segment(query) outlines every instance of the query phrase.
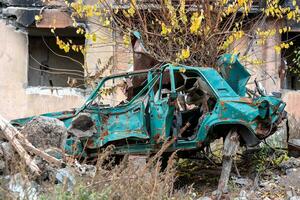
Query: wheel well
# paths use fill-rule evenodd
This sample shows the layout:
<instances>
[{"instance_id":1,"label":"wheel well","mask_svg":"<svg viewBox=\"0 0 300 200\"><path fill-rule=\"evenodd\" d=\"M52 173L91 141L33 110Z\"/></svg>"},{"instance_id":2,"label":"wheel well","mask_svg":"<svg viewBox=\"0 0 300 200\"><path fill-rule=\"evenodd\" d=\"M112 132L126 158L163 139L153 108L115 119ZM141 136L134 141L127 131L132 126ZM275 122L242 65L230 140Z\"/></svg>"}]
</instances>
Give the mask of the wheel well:
<instances>
[{"instance_id":1,"label":"wheel well","mask_svg":"<svg viewBox=\"0 0 300 200\"><path fill-rule=\"evenodd\" d=\"M224 139L231 129L236 129L241 139L241 144L244 144L251 147L254 146L258 145L260 142L260 140L256 137L254 133L249 130L245 125L239 124L219 124L214 126L213 126L210 131L210 134L215 136L215 139L222 137L223 137Z\"/></svg>"}]
</instances>

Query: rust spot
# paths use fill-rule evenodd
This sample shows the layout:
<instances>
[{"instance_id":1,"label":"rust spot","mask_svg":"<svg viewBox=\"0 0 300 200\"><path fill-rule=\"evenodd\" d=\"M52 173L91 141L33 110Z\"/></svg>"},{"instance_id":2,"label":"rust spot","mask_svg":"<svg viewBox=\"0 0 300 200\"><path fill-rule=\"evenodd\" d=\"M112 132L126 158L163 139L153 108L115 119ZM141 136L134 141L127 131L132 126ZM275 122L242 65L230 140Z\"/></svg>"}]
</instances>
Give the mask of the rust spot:
<instances>
[{"instance_id":1,"label":"rust spot","mask_svg":"<svg viewBox=\"0 0 300 200\"><path fill-rule=\"evenodd\" d=\"M169 100L168 105L173 106L174 106L176 105L176 101L170 101Z\"/></svg>"},{"instance_id":2,"label":"rust spot","mask_svg":"<svg viewBox=\"0 0 300 200\"><path fill-rule=\"evenodd\" d=\"M101 137L104 137L108 135L108 131L107 130L103 132L102 131Z\"/></svg>"},{"instance_id":3,"label":"rust spot","mask_svg":"<svg viewBox=\"0 0 300 200\"><path fill-rule=\"evenodd\" d=\"M209 126L207 125L206 124L205 128L208 132L209 129Z\"/></svg>"},{"instance_id":4,"label":"rust spot","mask_svg":"<svg viewBox=\"0 0 300 200\"><path fill-rule=\"evenodd\" d=\"M197 147L202 147L203 146L203 142L199 141L198 143L197 141Z\"/></svg>"},{"instance_id":5,"label":"rust spot","mask_svg":"<svg viewBox=\"0 0 300 200\"><path fill-rule=\"evenodd\" d=\"M91 148L95 147L94 146L94 143L92 139L88 139L86 145L86 147Z\"/></svg>"},{"instance_id":6,"label":"rust spot","mask_svg":"<svg viewBox=\"0 0 300 200\"><path fill-rule=\"evenodd\" d=\"M156 143L158 143L160 138L160 134L156 134L156 136L155 134L153 138Z\"/></svg>"},{"instance_id":7,"label":"rust spot","mask_svg":"<svg viewBox=\"0 0 300 200\"><path fill-rule=\"evenodd\" d=\"M225 103L226 102L222 101L220 103L223 108L225 104Z\"/></svg>"},{"instance_id":8,"label":"rust spot","mask_svg":"<svg viewBox=\"0 0 300 200\"><path fill-rule=\"evenodd\" d=\"M250 98L245 97L241 97L240 100L245 103L249 104L253 104L253 100Z\"/></svg>"},{"instance_id":9,"label":"rust spot","mask_svg":"<svg viewBox=\"0 0 300 200\"><path fill-rule=\"evenodd\" d=\"M266 138L264 137L268 136L268 134L270 131L270 127L266 127L263 123L258 123L256 130L257 135L260 139L262 138Z\"/></svg>"}]
</instances>

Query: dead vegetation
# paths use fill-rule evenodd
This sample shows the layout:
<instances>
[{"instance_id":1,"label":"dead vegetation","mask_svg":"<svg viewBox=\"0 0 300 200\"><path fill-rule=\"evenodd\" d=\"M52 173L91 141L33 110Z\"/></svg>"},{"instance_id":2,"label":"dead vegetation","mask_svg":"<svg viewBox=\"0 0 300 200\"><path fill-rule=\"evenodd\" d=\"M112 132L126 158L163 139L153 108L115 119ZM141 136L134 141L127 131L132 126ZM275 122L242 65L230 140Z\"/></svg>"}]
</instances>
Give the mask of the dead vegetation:
<instances>
[{"instance_id":1,"label":"dead vegetation","mask_svg":"<svg viewBox=\"0 0 300 200\"><path fill-rule=\"evenodd\" d=\"M100 153L96 165L89 165L82 163L78 163L75 159L70 156L66 156L60 151L56 149L43 149L42 147L56 147L57 145L53 145L37 143L38 148L34 147L26 138L26 134L24 135L2 118L1 133L4 137L2 144L6 143L9 147L3 154L9 153L12 154L9 159L5 159L5 171L2 177L2 189L1 196L6 199L67 199L172 199L187 199L187 193L175 190L174 185L176 179L175 152L170 157L166 169L162 170L160 157L173 141L166 142L158 153L148 158L145 157L142 161L130 160L126 155L119 165L115 165L112 146L107 147L106 150ZM36 135L42 137L44 132L49 132L42 126L35 129ZM30 126L36 123L29 123L22 131L29 130L37 125ZM29 134L29 139L35 143L42 138L35 137L34 141ZM61 159L57 159L53 154L62 154Z\"/></svg>"},{"instance_id":2,"label":"dead vegetation","mask_svg":"<svg viewBox=\"0 0 300 200\"><path fill-rule=\"evenodd\" d=\"M192 194L190 189L180 190L175 190L174 185L176 178L176 164L175 153L170 156L167 168L162 171L159 156L154 156L149 159L145 157L148 161L146 165L144 160L140 161L135 159L131 162L127 155L119 165L114 165L113 159L111 154L113 147L109 146L105 151L99 154L99 157L95 166L80 164L76 162L67 164L66 168L54 168L47 166L43 169L43 173L41 177L31 176L30 171L26 165L18 158L9 166L11 174L8 180L3 179L2 190L1 195L7 199L14 199L18 197L22 199L115 199L176 199L189 199L189 195ZM37 164L40 168L42 163ZM62 178L61 180L58 176L58 173ZM6 191L8 187L10 192ZM15 158L19 157L17 154Z\"/></svg>"},{"instance_id":3,"label":"dead vegetation","mask_svg":"<svg viewBox=\"0 0 300 200\"><path fill-rule=\"evenodd\" d=\"M173 160L173 155L169 160L170 165L165 171L161 172L160 169L160 161L151 161L151 165L149 164L147 168L140 168L133 162L129 162L125 159L121 164L112 168L110 164L105 166L101 165L101 161L105 158L101 155L101 160L96 164L97 168L95 176L93 178L83 177L79 178L77 186L72 192L60 191L55 191L55 197L52 195L47 197L47 199L58 199L62 197L65 199L172 199L170 198L179 199L186 199L186 195L177 191L174 191L175 171ZM64 188L63 185L60 190Z\"/></svg>"}]
</instances>

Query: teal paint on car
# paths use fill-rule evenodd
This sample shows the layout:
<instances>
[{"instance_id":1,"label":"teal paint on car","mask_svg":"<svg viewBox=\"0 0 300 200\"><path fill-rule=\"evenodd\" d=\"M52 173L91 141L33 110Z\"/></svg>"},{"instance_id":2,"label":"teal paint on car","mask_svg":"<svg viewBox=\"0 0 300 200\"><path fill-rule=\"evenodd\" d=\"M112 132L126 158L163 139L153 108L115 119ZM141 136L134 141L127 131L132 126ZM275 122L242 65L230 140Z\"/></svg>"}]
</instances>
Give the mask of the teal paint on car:
<instances>
[{"instance_id":1,"label":"teal paint on car","mask_svg":"<svg viewBox=\"0 0 300 200\"><path fill-rule=\"evenodd\" d=\"M256 145L261 141L276 131L277 126L285 115L285 104L281 99L271 96L256 94L248 94L246 87L250 75L239 61L236 55L224 54L219 60L221 74L213 68L194 67L179 65L165 64L158 68L148 70L131 72L104 77L86 101L83 106L72 111L48 113L41 115L61 119L69 129L74 120L79 114L88 113L96 128L92 136L77 138L71 134L66 143L65 148L67 153L78 156L91 157L100 149L110 144L115 145L115 154L135 153L142 154L156 153L164 141L174 138L175 142L166 150L170 152L178 150L190 152L195 152L203 148L215 139L224 136L233 128L237 129L242 141L245 145L252 146ZM127 102L114 106L105 106L95 103L95 99L101 99L101 90L107 82L130 77L143 76L147 77L139 90L133 90L137 93ZM11 123L16 126L22 126L34 117L12 120Z\"/></svg>"}]
</instances>

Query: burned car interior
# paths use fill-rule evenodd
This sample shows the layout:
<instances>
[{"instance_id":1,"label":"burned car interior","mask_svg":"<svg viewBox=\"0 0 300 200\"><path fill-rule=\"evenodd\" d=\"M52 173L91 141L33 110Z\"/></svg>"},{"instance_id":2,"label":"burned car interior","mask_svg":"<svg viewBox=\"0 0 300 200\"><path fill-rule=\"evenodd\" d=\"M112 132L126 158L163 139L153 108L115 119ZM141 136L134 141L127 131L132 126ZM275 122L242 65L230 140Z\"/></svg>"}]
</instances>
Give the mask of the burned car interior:
<instances>
[{"instance_id":1,"label":"burned car interior","mask_svg":"<svg viewBox=\"0 0 300 200\"><path fill-rule=\"evenodd\" d=\"M196 135L203 116L207 113L212 111L216 103L216 98L208 84L201 78L200 74L192 70L171 70L167 69L162 72L153 73L152 78L155 82L152 87L148 87L147 83L151 78L147 72L130 76L128 75L107 81L99 91L99 95L90 106L95 107L99 107L103 108L108 107L121 107L126 105L133 99L137 97L136 101L142 101L145 107L146 130L148 134L151 132L150 127L150 115L152 115L149 105L150 96L153 95L153 101L156 103L163 99L167 99L169 106L174 106L172 121L172 126L169 133L166 133L166 135L180 139L187 140L192 140ZM114 98L114 92L121 92L123 98L118 99ZM106 102L112 102L111 106ZM172 89L172 81L174 85L174 88ZM175 77L173 81L171 79L171 77Z\"/></svg>"}]
</instances>

